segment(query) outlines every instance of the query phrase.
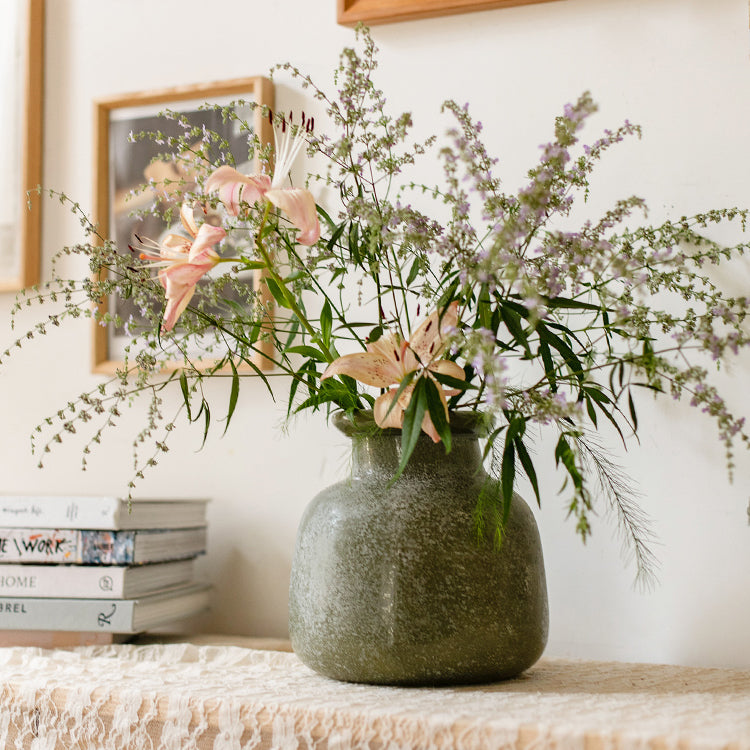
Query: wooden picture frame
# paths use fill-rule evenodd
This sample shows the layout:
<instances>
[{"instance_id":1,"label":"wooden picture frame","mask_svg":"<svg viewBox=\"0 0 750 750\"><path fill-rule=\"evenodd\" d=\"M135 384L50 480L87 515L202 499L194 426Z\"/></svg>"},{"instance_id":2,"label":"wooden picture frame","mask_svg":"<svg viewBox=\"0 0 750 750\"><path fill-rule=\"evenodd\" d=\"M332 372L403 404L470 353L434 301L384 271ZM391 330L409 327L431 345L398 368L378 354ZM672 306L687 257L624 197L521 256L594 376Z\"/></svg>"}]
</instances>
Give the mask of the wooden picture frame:
<instances>
[{"instance_id":1,"label":"wooden picture frame","mask_svg":"<svg viewBox=\"0 0 750 750\"><path fill-rule=\"evenodd\" d=\"M131 188L143 183L153 156L166 148L149 141L129 142L129 133L154 130L165 132L170 127L179 128L175 121L158 117L158 113L166 109L177 110L187 115L191 122L201 123L238 143L248 135L232 131L233 121L224 122L214 110L198 109L204 103L228 104L238 100L251 101L274 108L274 86L268 78L258 76L152 91L131 93L95 101L95 178L94 193L95 215L101 236L116 240L127 251L133 232L142 231L147 236L155 236L143 230L129 214L137 205L128 206L126 200ZM119 334L110 326L103 326L94 321L92 371L112 375L122 364L122 355L117 346L128 342L127 334ZM260 106L249 115L255 132L263 143L273 143L273 129ZM270 296L259 272L252 272L253 287L269 301ZM258 352L253 363L262 370L272 368L268 357ZM110 304L128 304L122 301L101 300L98 313L105 314L110 308ZM262 352L271 355L271 343L261 342ZM250 165L250 171L259 171L258 163ZM161 222L156 231L168 229Z\"/></svg>"},{"instance_id":2,"label":"wooden picture frame","mask_svg":"<svg viewBox=\"0 0 750 750\"><path fill-rule=\"evenodd\" d=\"M0 126L3 132L3 145L0 151L0 255L0 292L17 291L38 282L40 265L41 223L41 200L35 194L30 201L26 191L35 191L42 181L44 33L44 0L3 0L0 12L0 81L7 106L0 114Z\"/></svg>"},{"instance_id":3,"label":"wooden picture frame","mask_svg":"<svg viewBox=\"0 0 750 750\"><path fill-rule=\"evenodd\" d=\"M373 25L493 9L555 1L556 0L337 0L337 22L342 25L353 26L360 22Z\"/></svg>"}]
</instances>

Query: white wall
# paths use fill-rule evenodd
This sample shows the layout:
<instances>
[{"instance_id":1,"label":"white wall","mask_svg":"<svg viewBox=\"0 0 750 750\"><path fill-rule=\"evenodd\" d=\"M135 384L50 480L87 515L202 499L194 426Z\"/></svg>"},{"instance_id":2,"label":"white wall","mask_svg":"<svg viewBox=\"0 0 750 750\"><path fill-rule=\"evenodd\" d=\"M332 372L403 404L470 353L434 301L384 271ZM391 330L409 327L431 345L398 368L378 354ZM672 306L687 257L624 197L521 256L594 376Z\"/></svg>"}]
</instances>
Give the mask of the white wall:
<instances>
[{"instance_id":1,"label":"white wall","mask_svg":"<svg viewBox=\"0 0 750 750\"><path fill-rule=\"evenodd\" d=\"M437 110L445 97L471 102L510 187L517 183L551 133L554 116L584 89L591 89L602 108L591 129L618 125L626 116L644 126L645 136L609 157L595 186L602 205L636 191L650 201L654 217L725 204L748 204L750 53L747 0L563 0L551 3L377 27L372 34L381 49L379 81L396 111L413 110L420 133L444 127ZM750 461L740 454L735 484L729 485L712 424L687 408L643 400L641 447L633 445L624 463L638 483L660 540L661 584L651 593L632 589L633 570L623 567L610 523L602 517L585 549L565 520L558 476L544 475L544 506L538 515L545 548L551 604L551 637L547 655L750 667L750 535L746 515ZM341 46L351 42L354 33L334 24L335 0L264 2L173 0L48 0L45 184L65 190L86 206L92 205L92 99L129 91L264 73L274 62L290 59L327 84ZM172 439L171 451L139 487L141 496L211 496L211 550L204 567L216 587L213 613L202 622L206 631L283 636L286 631L286 588L296 524L314 492L342 475L346 462L346 444L316 416L302 418L287 435L280 430L284 407L271 404L261 384L249 383L243 389L239 414L225 439L212 436L200 452L200 428L184 428ZM35 341L0 371L0 492L120 493L130 476L132 438L141 425L141 411L134 409L93 453L87 473L79 472L80 444L74 441L55 450L39 472L26 437L37 422L99 379L89 373L91 346L88 325L84 321ZM59 246L78 240L77 222L54 204L47 204L44 221L44 269ZM750 362L745 356L725 383L732 405L750 414L746 388ZM285 81L276 88L278 109L300 103L300 94ZM0 314L7 319L13 296L1 296ZM220 401L229 395L222 383L210 387ZM23 314L21 323L32 324L39 312ZM165 409L177 407L177 396L168 398ZM1 341L13 340L7 327Z\"/></svg>"}]
</instances>

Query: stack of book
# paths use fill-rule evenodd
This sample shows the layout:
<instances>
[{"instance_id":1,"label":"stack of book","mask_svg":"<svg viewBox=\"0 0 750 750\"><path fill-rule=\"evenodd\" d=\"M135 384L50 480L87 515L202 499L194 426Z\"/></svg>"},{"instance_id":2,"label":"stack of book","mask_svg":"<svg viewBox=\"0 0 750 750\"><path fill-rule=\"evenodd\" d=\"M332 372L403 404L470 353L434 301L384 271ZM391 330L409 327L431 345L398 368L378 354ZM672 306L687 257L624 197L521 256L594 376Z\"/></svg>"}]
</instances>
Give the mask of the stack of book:
<instances>
[{"instance_id":1,"label":"stack of book","mask_svg":"<svg viewBox=\"0 0 750 750\"><path fill-rule=\"evenodd\" d=\"M47 647L101 644L124 641L143 631L164 627L204 610L208 604L208 585L197 581L193 560L206 550L206 500L125 500L114 497L42 497L0 496L0 646L33 645Z\"/></svg>"}]
</instances>

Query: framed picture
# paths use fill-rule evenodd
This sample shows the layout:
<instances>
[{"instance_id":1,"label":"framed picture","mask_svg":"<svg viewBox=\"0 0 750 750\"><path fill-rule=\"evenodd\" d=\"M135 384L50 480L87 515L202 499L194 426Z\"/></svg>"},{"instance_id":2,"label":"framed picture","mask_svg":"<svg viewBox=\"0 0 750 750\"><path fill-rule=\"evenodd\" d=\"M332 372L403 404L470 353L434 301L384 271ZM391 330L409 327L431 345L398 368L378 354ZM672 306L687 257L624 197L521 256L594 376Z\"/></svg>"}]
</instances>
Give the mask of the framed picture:
<instances>
[{"instance_id":1,"label":"framed picture","mask_svg":"<svg viewBox=\"0 0 750 750\"><path fill-rule=\"evenodd\" d=\"M360 22L372 25L462 13L553 1L554 0L337 0L337 20L340 25L353 26Z\"/></svg>"},{"instance_id":2,"label":"framed picture","mask_svg":"<svg viewBox=\"0 0 750 750\"><path fill-rule=\"evenodd\" d=\"M44 0L4 0L0 7L0 86L3 92L3 104L0 108L0 131L4 135L0 141L0 292L15 291L38 282L41 232L41 201L37 196L27 197L27 191L35 190L42 180L43 72L44 28Z\"/></svg>"},{"instance_id":3,"label":"framed picture","mask_svg":"<svg viewBox=\"0 0 750 750\"><path fill-rule=\"evenodd\" d=\"M147 208L157 197L156 192L138 190L149 179L159 183L164 180L189 181L191 176L179 164L154 159L166 148L150 139L132 139L131 134L159 131L166 137L183 135L179 121L159 116L166 109L180 113L189 123L218 133L228 144L239 166L248 160L247 132L241 132L236 122L204 104L233 105L242 119L252 124L262 143L271 143L273 139L272 127L259 106L253 112L243 101L274 107L273 83L265 77L252 77L163 90L128 94L95 102L96 137L95 142L95 211L100 234L114 240L126 253L129 245L138 245L138 237L158 238L171 228L154 214L137 215L138 209ZM94 324L93 371L112 374L121 363L129 338L124 330ZM99 311L117 313L122 320L135 320L140 314L127 299L102 300ZM268 293L259 272L247 272L249 282L261 293ZM157 192L163 208L173 199L166 188ZM269 369L269 360L260 353L255 362L257 367ZM246 172L259 171L258 163L238 167Z\"/></svg>"}]
</instances>

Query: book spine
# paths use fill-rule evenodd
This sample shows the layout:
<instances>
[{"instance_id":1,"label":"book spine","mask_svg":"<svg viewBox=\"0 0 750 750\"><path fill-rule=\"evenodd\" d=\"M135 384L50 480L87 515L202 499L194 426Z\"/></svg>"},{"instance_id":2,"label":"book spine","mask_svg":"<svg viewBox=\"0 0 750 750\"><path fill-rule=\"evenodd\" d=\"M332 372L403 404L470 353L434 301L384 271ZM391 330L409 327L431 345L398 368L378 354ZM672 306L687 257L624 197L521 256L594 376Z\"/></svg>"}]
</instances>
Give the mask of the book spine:
<instances>
[{"instance_id":1,"label":"book spine","mask_svg":"<svg viewBox=\"0 0 750 750\"><path fill-rule=\"evenodd\" d=\"M82 631L127 633L133 631L134 600L122 600L102 599L98 600L0 597L0 630L48 630L51 623L58 631Z\"/></svg>"},{"instance_id":2,"label":"book spine","mask_svg":"<svg viewBox=\"0 0 750 750\"><path fill-rule=\"evenodd\" d=\"M19 563L64 563L87 564L124 565L133 563L135 533L128 531L115 532L107 531L58 529L32 529L0 528L0 562Z\"/></svg>"},{"instance_id":3,"label":"book spine","mask_svg":"<svg viewBox=\"0 0 750 750\"><path fill-rule=\"evenodd\" d=\"M108 497L0 497L0 527L28 528L33 527L56 528L92 528L96 529L117 527L121 503L118 498Z\"/></svg>"},{"instance_id":4,"label":"book spine","mask_svg":"<svg viewBox=\"0 0 750 750\"><path fill-rule=\"evenodd\" d=\"M125 595L125 579L126 569L114 566L106 568L59 565L26 565L10 564L0 566L0 596L21 597L120 598Z\"/></svg>"}]
</instances>

